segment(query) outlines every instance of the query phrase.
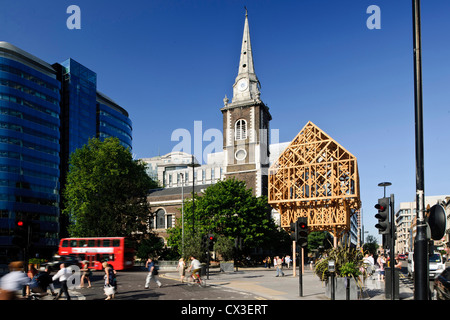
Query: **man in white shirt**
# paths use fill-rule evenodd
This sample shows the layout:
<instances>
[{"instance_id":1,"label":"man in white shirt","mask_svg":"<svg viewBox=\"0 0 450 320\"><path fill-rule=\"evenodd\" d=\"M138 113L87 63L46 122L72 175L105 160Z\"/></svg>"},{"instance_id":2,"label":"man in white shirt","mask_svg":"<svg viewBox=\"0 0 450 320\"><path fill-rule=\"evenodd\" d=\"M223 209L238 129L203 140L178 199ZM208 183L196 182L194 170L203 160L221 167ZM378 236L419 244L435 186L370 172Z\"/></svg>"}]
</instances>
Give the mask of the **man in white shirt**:
<instances>
[{"instance_id":1,"label":"man in white shirt","mask_svg":"<svg viewBox=\"0 0 450 320\"><path fill-rule=\"evenodd\" d=\"M192 275L193 277L195 273L197 273L199 277L200 273L201 267L201 263L195 257L191 256L190 259L191 259L191 263L189 268L188 271L191 271L192 269Z\"/></svg>"},{"instance_id":2,"label":"man in white shirt","mask_svg":"<svg viewBox=\"0 0 450 320\"><path fill-rule=\"evenodd\" d=\"M68 292L67 280L72 274L71 269L67 268L66 268L64 263L63 262L60 266L60 270L52 277L53 281L59 279L59 280L61 284L61 288L57 296L55 296L54 300L58 300L61 296L64 291L65 297L66 295L67 300L71 300L70 296Z\"/></svg>"}]
</instances>

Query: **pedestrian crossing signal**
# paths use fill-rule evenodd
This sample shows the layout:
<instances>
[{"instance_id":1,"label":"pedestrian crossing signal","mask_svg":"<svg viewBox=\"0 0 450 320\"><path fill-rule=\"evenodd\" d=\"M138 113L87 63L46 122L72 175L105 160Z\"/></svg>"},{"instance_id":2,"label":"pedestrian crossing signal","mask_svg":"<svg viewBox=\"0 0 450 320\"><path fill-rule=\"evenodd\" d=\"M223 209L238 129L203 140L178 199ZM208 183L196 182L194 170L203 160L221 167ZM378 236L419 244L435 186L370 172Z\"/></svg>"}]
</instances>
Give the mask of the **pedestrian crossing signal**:
<instances>
[{"instance_id":1,"label":"pedestrian crossing signal","mask_svg":"<svg viewBox=\"0 0 450 320\"><path fill-rule=\"evenodd\" d=\"M305 217L299 217L297 220L297 242L300 247L306 247L308 242L308 231L307 218Z\"/></svg>"},{"instance_id":2,"label":"pedestrian crossing signal","mask_svg":"<svg viewBox=\"0 0 450 320\"><path fill-rule=\"evenodd\" d=\"M378 219L378 223L374 226L379 230L379 234L388 234L390 233L389 222L389 209L390 199L386 197L378 199L378 203L374 206L378 211L378 213L374 217Z\"/></svg>"},{"instance_id":3,"label":"pedestrian crossing signal","mask_svg":"<svg viewBox=\"0 0 450 320\"><path fill-rule=\"evenodd\" d=\"M209 251L213 251L214 247L214 244L215 238L213 234L209 234L208 237L208 249Z\"/></svg>"}]
</instances>

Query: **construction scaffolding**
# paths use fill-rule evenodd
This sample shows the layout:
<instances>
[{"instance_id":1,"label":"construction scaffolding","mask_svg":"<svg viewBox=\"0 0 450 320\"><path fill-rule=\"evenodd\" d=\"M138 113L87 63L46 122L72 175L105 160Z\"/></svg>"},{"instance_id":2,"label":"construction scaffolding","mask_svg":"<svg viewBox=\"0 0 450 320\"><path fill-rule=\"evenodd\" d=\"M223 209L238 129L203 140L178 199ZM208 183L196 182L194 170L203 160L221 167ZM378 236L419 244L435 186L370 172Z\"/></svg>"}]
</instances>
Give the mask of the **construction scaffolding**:
<instances>
[{"instance_id":1,"label":"construction scaffolding","mask_svg":"<svg viewBox=\"0 0 450 320\"><path fill-rule=\"evenodd\" d=\"M281 214L281 226L289 232L291 223L296 221L298 217L307 217L309 231L328 231L334 236L335 240L340 239L344 233L350 231L350 218L361 206L360 197L358 167L356 158L328 135L311 122L308 122L276 161L269 169L269 178L268 189L269 204Z\"/></svg>"}]
</instances>

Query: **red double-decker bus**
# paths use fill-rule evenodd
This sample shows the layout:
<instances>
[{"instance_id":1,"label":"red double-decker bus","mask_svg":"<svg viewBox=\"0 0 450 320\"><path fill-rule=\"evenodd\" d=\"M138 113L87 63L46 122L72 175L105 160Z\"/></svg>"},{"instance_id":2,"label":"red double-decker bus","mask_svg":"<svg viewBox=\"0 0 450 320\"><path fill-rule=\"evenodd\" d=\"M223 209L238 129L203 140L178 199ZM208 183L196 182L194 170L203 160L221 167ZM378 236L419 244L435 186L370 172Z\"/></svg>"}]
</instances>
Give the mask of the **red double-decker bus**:
<instances>
[{"instance_id":1,"label":"red double-decker bus","mask_svg":"<svg viewBox=\"0 0 450 320\"><path fill-rule=\"evenodd\" d=\"M60 240L59 250L58 252L60 256L73 256L83 261L88 261L88 265L89 269L102 270L102 262L105 261L112 265L115 270L122 270L131 268L134 264L134 260L135 250L125 237L101 237L95 238L91 237L89 238L64 238Z\"/></svg>"}]
</instances>

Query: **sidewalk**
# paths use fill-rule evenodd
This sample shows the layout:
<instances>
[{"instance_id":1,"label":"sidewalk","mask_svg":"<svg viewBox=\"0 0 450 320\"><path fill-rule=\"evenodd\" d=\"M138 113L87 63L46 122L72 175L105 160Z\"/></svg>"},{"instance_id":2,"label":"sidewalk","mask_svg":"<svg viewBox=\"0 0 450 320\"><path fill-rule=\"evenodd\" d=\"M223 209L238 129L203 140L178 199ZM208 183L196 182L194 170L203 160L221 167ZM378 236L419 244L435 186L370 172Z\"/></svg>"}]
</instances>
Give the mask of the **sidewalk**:
<instances>
[{"instance_id":1,"label":"sidewalk","mask_svg":"<svg viewBox=\"0 0 450 320\"><path fill-rule=\"evenodd\" d=\"M220 272L216 269L210 270L209 279L205 276L203 277L209 286L218 286L231 289L255 294L269 300L330 300L325 294L326 288L324 283L311 270L306 269L303 275L303 294L300 298L300 289L298 273L298 269L296 270L297 276L294 278L292 269L283 269L285 277L276 277L276 272L274 268L269 269L261 267L257 268L239 268L238 271L226 273ZM378 281L376 277L367 279L362 291L362 300L385 300L384 282ZM399 290L400 300L413 300L413 293L410 287L401 280ZM179 280L179 276L177 272L164 272L164 276L173 279Z\"/></svg>"}]
</instances>

